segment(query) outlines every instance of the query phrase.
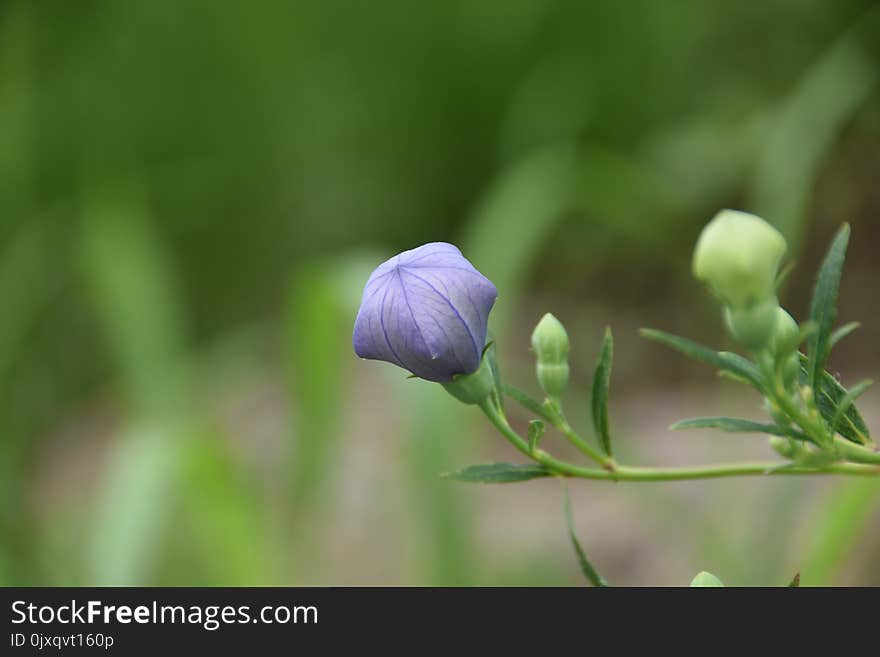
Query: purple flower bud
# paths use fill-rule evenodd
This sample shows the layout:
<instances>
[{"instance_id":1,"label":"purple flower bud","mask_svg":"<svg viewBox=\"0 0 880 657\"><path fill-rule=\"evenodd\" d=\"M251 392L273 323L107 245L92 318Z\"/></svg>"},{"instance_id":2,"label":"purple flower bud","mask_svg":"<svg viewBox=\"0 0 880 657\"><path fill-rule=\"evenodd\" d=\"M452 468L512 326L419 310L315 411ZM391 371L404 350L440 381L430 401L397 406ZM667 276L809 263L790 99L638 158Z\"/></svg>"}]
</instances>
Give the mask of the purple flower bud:
<instances>
[{"instance_id":1,"label":"purple flower bud","mask_svg":"<svg viewBox=\"0 0 880 657\"><path fill-rule=\"evenodd\" d=\"M354 328L353 343L356 354L363 358L381 360L395 364L426 380L449 383L456 374L471 374L479 368L483 349L486 342L488 315L496 299L497 291L494 285L464 258L458 248L448 243L434 242L403 252L380 265L371 275L366 284Z\"/></svg>"}]
</instances>

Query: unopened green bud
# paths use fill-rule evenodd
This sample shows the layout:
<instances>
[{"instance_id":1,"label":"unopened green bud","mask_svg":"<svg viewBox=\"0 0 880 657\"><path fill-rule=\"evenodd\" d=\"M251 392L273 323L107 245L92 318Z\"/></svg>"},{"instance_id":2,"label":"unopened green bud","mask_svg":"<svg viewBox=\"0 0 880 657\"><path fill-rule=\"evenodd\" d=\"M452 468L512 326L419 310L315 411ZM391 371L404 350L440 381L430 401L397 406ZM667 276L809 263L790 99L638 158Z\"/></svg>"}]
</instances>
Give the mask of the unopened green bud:
<instances>
[{"instance_id":1,"label":"unopened green bud","mask_svg":"<svg viewBox=\"0 0 880 657\"><path fill-rule=\"evenodd\" d=\"M562 323L551 313L546 313L535 327L531 337L531 344L539 363L558 365L566 363L570 346L568 335Z\"/></svg>"},{"instance_id":2,"label":"unopened green bud","mask_svg":"<svg viewBox=\"0 0 880 657\"><path fill-rule=\"evenodd\" d=\"M747 307L725 307L724 312L725 323L733 338L747 348L755 352L761 351L771 346L775 336L778 318L778 303L775 297L771 297L767 301Z\"/></svg>"},{"instance_id":3,"label":"unopened green bud","mask_svg":"<svg viewBox=\"0 0 880 657\"><path fill-rule=\"evenodd\" d=\"M567 387L570 373L568 364L556 365L546 365L539 362L536 367L536 373L539 384L548 396L553 397L560 397Z\"/></svg>"},{"instance_id":4,"label":"unopened green bud","mask_svg":"<svg viewBox=\"0 0 880 657\"><path fill-rule=\"evenodd\" d=\"M777 317L773 345L774 351L777 356L784 356L796 350L800 341L801 334L798 324L787 311L778 306L776 313Z\"/></svg>"},{"instance_id":5,"label":"unopened green bud","mask_svg":"<svg viewBox=\"0 0 880 657\"><path fill-rule=\"evenodd\" d=\"M792 353L787 356L782 369L783 382L786 389L790 390L793 389L798 379L800 372L800 360L797 353Z\"/></svg>"},{"instance_id":6,"label":"unopened green bud","mask_svg":"<svg viewBox=\"0 0 880 657\"><path fill-rule=\"evenodd\" d=\"M781 259L787 248L786 241L780 232L762 219L752 214L731 210L722 210L709 222L700 235L694 252L693 273L697 279L708 284L715 294L727 305L739 308L755 305L775 295L776 276Z\"/></svg>"},{"instance_id":7,"label":"unopened green bud","mask_svg":"<svg viewBox=\"0 0 880 657\"><path fill-rule=\"evenodd\" d=\"M770 446L780 455L788 459L793 459L797 456L799 451L798 446L792 439L788 439L780 436L771 436L769 439Z\"/></svg>"},{"instance_id":8,"label":"unopened green bud","mask_svg":"<svg viewBox=\"0 0 880 657\"><path fill-rule=\"evenodd\" d=\"M562 323L551 314L547 313L542 318L534 329L531 339L532 347L536 355L536 375L541 388L551 397L559 397L567 387L569 376L568 354L570 346L568 335Z\"/></svg>"}]
</instances>

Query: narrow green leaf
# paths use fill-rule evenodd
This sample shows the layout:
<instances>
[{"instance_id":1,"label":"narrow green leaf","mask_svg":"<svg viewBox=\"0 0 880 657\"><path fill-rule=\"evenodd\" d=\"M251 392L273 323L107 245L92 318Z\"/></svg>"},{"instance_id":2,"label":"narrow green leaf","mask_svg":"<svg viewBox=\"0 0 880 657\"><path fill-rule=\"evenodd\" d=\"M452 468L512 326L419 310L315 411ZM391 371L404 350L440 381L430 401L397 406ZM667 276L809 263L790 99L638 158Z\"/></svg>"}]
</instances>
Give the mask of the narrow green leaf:
<instances>
[{"instance_id":1,"label":"narrow green leaf","mask_svg":"<svg viewBox=\"0 0 880 657\"><path fill-rule=\"evenodd\" d=\"M595 587L609 587L608 583L596 570L587 557L585 551L577 537L572 512L570 498L567 485L564 484L564 507L567 525L571 542L577 556L580 567L587 580Z\"/></svg>"},{"instance_id":2,"label":"narrow green leaf","mask_svg":"<svg viewBox=\"0 0 880 657\"><path fill-rule=\"evenodd\" d=\"M833 332L830 337L829 342L829 350L833 349L842 339L846 337L860 327L860 322L855 321L846 324Z\"/></svg>"},{"instance_id":3,"label":"narrow green leaf","mask_svg":"<svg viewBox=\"0 0 880 657\"><path fill-rule=\"evenodd\" d=\"M457 471L443 474L444 477L458 481L470 483L514 483L552 475L544 466L528 464L492 463L469 466Z\"/></svg>"},{"instance_id":4,"label":"narrow green leaf","mask_svg":"<svg viewBox=\"0 0 880 657\"><path fill-rule=\"evenodd\" d=\"M592 417L595 431L603 450L608 456L612 456L611 441L609 427L607 403L613 357L613 338L610 328L606 328L599 357L596 365L593 379L591 399Z\"/></svg>"},{"instance_id":5,"label":"narrow green leaf","mask_svg":"<svg viewBox=\"0 0 880 657\"><path fill-rule=\"evenodd\" d=\"M831 244L819 272L810 309L810 320L816 324L818 330L809 336L808 343L810 383L815 388L830 350L831 331L837 314L837 300L840 282L850 231L849 224L844 224L838 232Z\"/></svg>"},{"instance_id":6,"label":"narrow green leaf","mask_svg":"<svg viewBox=\"0 0 880 657\"><path fill-rule=\"evenodd\" d=\"M529 449L533 454L536 449L541 438L545 431L545 424L540 420L533 420L529 423L528 432L528 441Z\"/></svg>"},{"instance_id":7,"label":"narrow green leaf","mask_svg":"<svg viewBox=\"0 0 880 657\"><path fill-rule=\"evenodd\" d=\"M487 358L493 378L495 387L494 394L496 404L502 411L504 408L504 401L502 389L502 385L499 367L497 361L497 347L494 338L490 335L490 340L484 349L483 357Z\"/></svg>"},{"instance_id":8,"label":"narrow green leaf","mask_svg":"<svg viewBox=\"0 0 880 657\"><path fill-rule=\"evenodd\" d=\"M757 367L749 360L737 354L729 352L718 352L688 339L653 329L640 329L640 335L665 345L686 355L715 366L721 370L729 372L747 382L762 391L764 386L762 377Z\"/></svg>"},{"instance_id":9,"label":"narrow green leaf","mask_svg":"<svg viewBox=\"0 0 880 657\"><path fill-rule=\"evenodd\" d=\"M788 585L789 588L796 588L800 587L800 573L796 573L789 584Z\"/></svg>"},{"instance_id":10,"label":"narrow green leaf","mask_svg":"<svg viewBox=\"0 0 880 657\"><path fill-rule=\"evenodd\" d=\"M712 574L705 571L702 571L695 576L691 582L690 587L724 587L723 583L719 578Z\"/></svg>"},{"instance_id":11,"label":"narrow green leaf","mask_svg":"<svg viewBox=\"0 0 880 657\"><path fill-rule=\"evenodd\" d=\"M672 425L669 429L674 430L701 428L716 428L727 432L738 433L759 433L787 437L792 437L799 440L807 440L806 436L795 429L776 424L761 423L738 418L724 417L701 417L682 421Z\"/></svg>"},{"instance_id":12,"label":"narrow green leaf","mask_svg":"<svg viewBox=\"0 0 880 657\"><path fill-rule=\"evenodd\" d=\"M818 382L818 386L814 388L814 396L818 410L825 421L830 424L833 420L838 407L848 392L832 374L823 370ZM836 430L840 435L849 440L861 444L867 444L871 442L869 429L854 403L850 405L839 420ZM808 360L805 355L799 354L801 362L800 381L801 385L807 385L809 380Z\"/></svg>"},{"instance_id":13,"label":"narrow green leaf","mask_svg":"<svg viewBox=\"0 0 880 657\"><path fill-rule=\"evenodd\" d=\"M831 430L835 432L843 416L852 406L855 400L869 388L874 382L868 379L860 382L853 386L838 403L835 413L830 423Z\"/></svg>"},{"instance_id":14,"label":"narrow green leaf","mask_svg":"<svg viewBox=\"0 0 880 657\"><path fill-rule=\"evenodd\" d=\"M549 421L551 420L551 416L546 407L542 404L514 386L505 383L501 385L504 394L535 414Z\"/></svg>"}]
</instances>

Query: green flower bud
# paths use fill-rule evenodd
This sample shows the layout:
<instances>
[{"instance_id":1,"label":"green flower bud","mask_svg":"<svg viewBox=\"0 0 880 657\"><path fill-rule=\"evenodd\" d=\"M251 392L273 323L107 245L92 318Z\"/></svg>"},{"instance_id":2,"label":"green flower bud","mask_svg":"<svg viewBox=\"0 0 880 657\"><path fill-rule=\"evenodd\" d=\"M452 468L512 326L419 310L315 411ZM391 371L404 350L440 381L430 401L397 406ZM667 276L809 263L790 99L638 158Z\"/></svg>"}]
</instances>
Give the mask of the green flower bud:
<instances>
[{"instance_id":1,"label":"green flower bud","mask_svg":"<svg viewBox=\"0 0 880 657\"><path fill-rule=\"evenodd\" d=\"M799 344L801 336L799 326L789 313L779 306L776 313L777 314L775 333L773 341L773 347L774 351L777 356L784 356L796 350Z\"/></svg>"},{"instance_id":2,"label":"green flower bud","mask_svg":"<svg viewBox=\"0 0 880 657\"><path fill-rule=\"evenodd\" d=\"M709 222L700 235L694 252L693 273L697 279L708 284L714 293L727 305L739 308L757 304L775 295L775 286L778 267L787 247L785 239L779 231L757 216L740 211L722 210Z\"/></svg>"},{"instance_id":3,"label":"green flower bud","mask_svg":"<svg viewBox=\"0 0 880 657\"><path fill-rule=\"evenodd\" d=\"M561 396L567 387L569 379L569 368L568 364L556 365L547 365L538 363L536 367L536 373L539 384L548 396L556 398Z\"/></svg>"},{"instance_id":4,"label":"green flower bud","mask_svg":"<svg viewBox=\"0 0 880 657\"><path fill-rule=\"evenodd\" d=\"M541 388L551 397L559 397L567 387L569 376L568 354L570 346L568 335L563 325L552 314L546 313L534 329L531 339L532 347L536 355L536 375Z\"/></svg>"},{"instance_id":5,"label":"green flower bud","mask_svg":"<svg viewBox=\"0 0 880 657\"><path fill-rule=\"evenodd\" d=\"M725 323L730 333L735 340L747 348L754 352L762 351L771 346L777 333L778 312L779 308L778 303L774 296L766 301L747 307L725 307L724 312Z\"/></svg>"},{"instance_id":6,"label":"green flower bud","mask_svg":"<svg viewBox=\"0 0 880 657\"><path fill-rule=\"evenodd\" d=\"M562 323L551 313L546 313L535 327L531 337L531 344L537 358L540 363L557 365L566 363L570 346L568 335Z\"/></svg>"},{"instance_id":7,"label":"green flower bud","mask_svg":"<svg viewBox=\"0 0 880 657\"><path fill-rule=\"evenodd\" d=\"M771 436L769 439L770 446L780 455L788 459L794 459L799 453L799 447L793 440L778 436Z\"/></svg>"}]
</instances>

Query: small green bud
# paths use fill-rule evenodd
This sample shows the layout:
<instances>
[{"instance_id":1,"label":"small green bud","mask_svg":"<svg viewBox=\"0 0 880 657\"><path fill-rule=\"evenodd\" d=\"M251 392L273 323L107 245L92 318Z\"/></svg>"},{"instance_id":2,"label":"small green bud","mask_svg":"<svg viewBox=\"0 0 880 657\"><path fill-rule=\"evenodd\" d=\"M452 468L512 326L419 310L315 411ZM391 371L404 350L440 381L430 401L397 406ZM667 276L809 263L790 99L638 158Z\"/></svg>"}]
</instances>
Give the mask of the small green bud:
<instances>
[{"instance_id":1,"label":"small green bud","mask_svg":"<svg viewBox=\"0 0 880 657\"><path fill-rule=\"evenodd\" d=\"M778 356L784 356L796 350L800 342L801 335L799 327L797 323L787 311L779 306L776 311L776 325L773 343L774 352Z\"/></svg>"},{"instance_id":2,"label":"small green bud","mask_svg":"<svg viewBox=\"0 0 880 657\"><path fill-rule=\"evenodd\" d=\"M553 397L560 397L567 387L570 373L568 364L556 365L546 365L539 362L536 367L536 373L539 384L548 396Z\"/></svg>"},{"instance_id":3,"label":"small green bud","mask_svg":"<svg viewBox=\"0 0 880 657\"><path fill-rule=\"evenodd\" d=\"M542 318L534 329L531 339L532 347L536 355L536 373L538 381L543 390L551 397L559 397L567 387L569 376L568 354L570 346L568 335L562 323L551 314L547 312Z\"/></svg>"},{"instance_id":4,"label":"small green bud","mask_svg":"<svg viewBox=\"0 0 880 657\"><path fill-rule=\"evenodd\" d=\"M769 439L770 446L780 455L788 459L793 459L798 455L799 451L798 447L792 439L785 438L781 436L771 436Z\"/></svg>"},{"instance_id":5,"label":"small green bud","mask_svg":"<svg viewBox=\"0 0 880 657\"><path fill-rule=\"evenodd\" d=\"M785 239L780 232L762 219L752 214L731 210L722 210L704 228L698 240L693 256L693 273L697 279L708 284L713 291L725 304L738 308L754 305L774 296L777 270L787 247Z\"/></svg>"},{"instance_id":6,"label":"small green bud","mask_svg":"<svg viewBox=\"0 0 880 657\"><path fill-rule=\"evenodd\" d=\"M724 312L725 323L730 333L735 340L747 348L755 352L763 351L772 344L777 331L778 311L778 302L774 296L758 304L746 307L725 307Z\"/></svg>"},{"instance_id":7,"label":"small green bud","mask_svg":"<svg viewBox=\"0 0 880 657\"><path fill-rule=\"evenodd\" d=\"M690 587L724 587L723 583L719 578L712 574L705 571L702 571L695 576L691 582Z\"/></svg>"},{"instance_id":8,"label":"small green bud","mask_svg":"<svg viewBox=\"0 0 880 657\"><path fill-rule=\"evenodd\" d=\"M447 391L457 399L467 404L480 404L490 396L495 388L496 382L489 359L484 355L481 361L480 366L476 371L470 374L456 374L451 382L442 384Z\"/></svg>"},{"instance_id":9,"label":"small green bud","mask_svg":"<svg viewBox=\"0 0 880 657\"><path fill-rule=\"evenodd\" d=\"M540 363L557 365L567 363L567 358L570 346L568 335L562 323L551 313L546 313L538 323L533 332L531 338L532 347Z\"/></svg>"},{"instance_id":10,"label":"small green bud","mask_svg":"<svg viewBox=\"0 0 880 657\"><path fill-rule=\"evenodd\" d=\"M800 361L797 353L791 353L787 358L782 370L784 387L789 390L793 389L797 382L800 371Z\"/></svg>"}]
</instances>

